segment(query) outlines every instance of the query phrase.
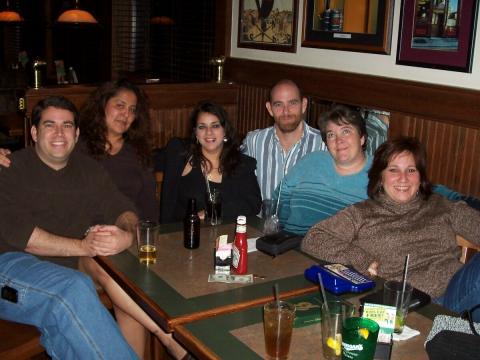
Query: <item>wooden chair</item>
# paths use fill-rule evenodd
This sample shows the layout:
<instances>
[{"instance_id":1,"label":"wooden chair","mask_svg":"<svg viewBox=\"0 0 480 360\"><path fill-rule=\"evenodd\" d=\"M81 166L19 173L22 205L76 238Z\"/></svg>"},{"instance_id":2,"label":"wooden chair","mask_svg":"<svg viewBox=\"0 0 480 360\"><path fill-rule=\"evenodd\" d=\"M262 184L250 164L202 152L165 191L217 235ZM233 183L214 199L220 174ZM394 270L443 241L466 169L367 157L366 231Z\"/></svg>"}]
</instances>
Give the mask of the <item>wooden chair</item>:
<instances>
[{"instance_id":1,"label":"wooden chair","mask_svg":"<svg viewBox=\"0 0 480 360\"><path fill-rule=\"evenodd\" d=\"M21 360L34 358L37 359L49 359L48 355L46 355L45 350L40 343L40 333L36 327L12 322L0 319L0 359L4 360L17 359ZM110 312L114 309L111 301L107 294L102 289L97 290L99 298L103 304Z\"/></svg>"},{"instance_id":2,"label":"wooden chair","mask_svg":"<svg viewBox=\"0 0 480 360\"><path fill-rule=\"evenodd\" d=\"M156 187L156 199L159 204L160 202L161 195L161 191L163 180L163 172L157 171L153 174L155 175Z\"/></svg>"},{"instance_id":3,"label":"wooden chair","mask_svg":"<svg viewBox=\"0 0 480 360\"><path fill-rule=\"evenodd\" d=\"M478 252L480 251L480 246L474 244L462 237L458 235L456 237L458 246L462 249L461 250L460 262L464 264L472 257Z\"/></svg>"},{"instance_id":4,"label":"wooden chair","mask_svg":"<svg viewBox=\"0 0 480 360\"><path fill-rule=\"evenodd\" d=\"M0 319L0 359L7 360L11 360L15 359L19 360L35 358L38 359L48 359L44 349L40 343L40 332L33 326L16 323Z\"/></svg>"}]
</instances>

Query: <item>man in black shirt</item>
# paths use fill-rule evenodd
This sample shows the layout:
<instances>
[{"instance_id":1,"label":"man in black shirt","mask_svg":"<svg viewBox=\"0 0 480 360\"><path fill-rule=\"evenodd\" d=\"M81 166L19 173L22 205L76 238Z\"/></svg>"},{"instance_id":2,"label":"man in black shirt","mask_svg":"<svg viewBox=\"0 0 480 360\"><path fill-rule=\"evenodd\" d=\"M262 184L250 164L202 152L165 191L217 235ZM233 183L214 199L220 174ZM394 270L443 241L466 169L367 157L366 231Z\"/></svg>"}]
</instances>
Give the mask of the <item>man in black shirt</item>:
<instances>
[{"instance_id":1,"label":"man in black shirt","mask_svg":"<svg viewBox=\"0 0 480 360\"><path fill-rule=\"evenodd\" d=\"M42 333L42 344L52 358L117 358L136 358L135 354L125 341L114 321L99 301L92 281L80 272L50 262L50 261L76 268L78 257L89 258L98 255L109 255L119 253L131 245L133 238L133 230L137 220L133 205L118 192L103 169L93 160L73 151L79 134L77 125L78 115L74 105L64 97L49 97L38 103L33 110L31 134L35 144L35 148L27 148L12 155L13 163L9 168L0 170L0 274L0 318L37 326ZM42 261L33 255L47 257L49 261Z\"/></svg>"}]
</instances>

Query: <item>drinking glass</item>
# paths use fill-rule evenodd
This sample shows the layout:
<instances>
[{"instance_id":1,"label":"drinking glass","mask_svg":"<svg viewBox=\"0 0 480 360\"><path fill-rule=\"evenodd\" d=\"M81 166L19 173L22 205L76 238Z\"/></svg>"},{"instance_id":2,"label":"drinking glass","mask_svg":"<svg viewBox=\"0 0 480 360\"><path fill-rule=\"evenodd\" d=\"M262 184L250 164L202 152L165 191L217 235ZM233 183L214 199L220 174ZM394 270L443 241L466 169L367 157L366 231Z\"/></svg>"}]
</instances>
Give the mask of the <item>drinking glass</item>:
<instances>
[{"instance_id":1,"label":"drinking glass","mask_svg":"<svg viewBox=\"0 0 480 360\"><path fill-rule=\"evenodd\" d=\"M371 319L359 317L352 317L345 320L342 331L342 359L374 360L374 358L379 330L379 325Z\"/></svg>"},{"instance_id":2,"label":"drinking glass","mask_svg":"<svg viewBox=\"0 0 480 360\"><path fill-rule=\"evenodd\" d=\"M211 191L206 193L206 208L205 221L211 225L218 225L222 223L222 200L221 193L219 189L211 189Z\"/></svg>"},{"instance_id":3,"label":"drinking glass","mask_svg":"<svg viewBox=\"0 0 480 360\"><path fill-rule=\"evenodd\" d=\"M137 235L137 245L138 255L140 263L147 264L155 264L156 262L157 251L156 250L156 240L158 236L159 227L157 223L152 221L147 220L139 221L136 227Z\"/></svg>"},{"instance_id":4,"label":"drinking glass","mask_svg":"<svg viewBox=\"0 0 480 360\"><path fill-rule=\"evenodd\" d=\"M264 222L263 234L266 235L278 232L280 228L279 220L276 214L276 202L271 199L266 199L262 201L262 207L261 211L262 218Z\"/></svg>"},{"instance_id":5,"label":"drinking glass","mask_svg":"<svg viewBox=\"0 0 480 360\"><path fill-rule=\"evenodd\" d=\"M407 315L413 287L407 283L403 292L403 282L399 281L391 280L384 283L384 304L396 307L396 313L394 331L396 333L402 333Z\"/></svg>"},{"instance_id":6,"label":"drinking glass","mask_svg":"<svg viewBox=\"0 0 480 360\"><path fill-rule=\"evenodd\" d=\"M273 301L264 305L264 326L265 342L267 357L269 359L282 360L287 359L290 347L294 319L295 317L295 305L282 301Z\"/></svg>"},{"instance_id":7,"label":"drinking glass","mask_svg":"<svg viewBox=\"0 0 480 360\"><path fill-rule=\"evenodd\" d=\"M352 304L339 300L327 300L328 309L325 303L322 304L321 312L322 318L322 344L324 357L329 360L336 360L341 358L342 331L342 327L345 320L353 315L354 311L354 307Z\"/></svg>"}]
</instances>

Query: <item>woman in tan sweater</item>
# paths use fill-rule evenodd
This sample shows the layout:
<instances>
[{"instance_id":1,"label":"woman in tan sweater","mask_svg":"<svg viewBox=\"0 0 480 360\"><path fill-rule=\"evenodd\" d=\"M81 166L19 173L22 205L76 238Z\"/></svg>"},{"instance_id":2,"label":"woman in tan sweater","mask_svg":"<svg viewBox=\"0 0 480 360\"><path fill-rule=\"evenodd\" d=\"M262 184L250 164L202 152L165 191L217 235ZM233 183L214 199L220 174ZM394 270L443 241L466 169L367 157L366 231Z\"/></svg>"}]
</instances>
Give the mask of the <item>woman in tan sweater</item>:
<instances>
[{"instance_id":1,"label":"woman in tan sweater","mask_svg":"<svg viewBox=\"0 0 480 360\"><path fill-rule=\"evenodd\" d=\"M480 212L471 208L463 202L452 202L438 195L431 194L431 186L426 175L426 154L423 146L415 138L402 138L386 142L377 149L369 175L368 193L369 199L349 207L330 218L317 224L311 228L302 243L302 250L318 258L328 261L350 264L362 273L379 276L386 279L401 279L405 256L410 253L409 281L414 286L430 294L435 301L454 311L460 312L472 307L480 302L480 254L475 255L464 267L458 260L460 255L456 242L456 234L460 235L480 245ZM480 316L478 310L475 315Z\"/></svg>"}]
</instances>

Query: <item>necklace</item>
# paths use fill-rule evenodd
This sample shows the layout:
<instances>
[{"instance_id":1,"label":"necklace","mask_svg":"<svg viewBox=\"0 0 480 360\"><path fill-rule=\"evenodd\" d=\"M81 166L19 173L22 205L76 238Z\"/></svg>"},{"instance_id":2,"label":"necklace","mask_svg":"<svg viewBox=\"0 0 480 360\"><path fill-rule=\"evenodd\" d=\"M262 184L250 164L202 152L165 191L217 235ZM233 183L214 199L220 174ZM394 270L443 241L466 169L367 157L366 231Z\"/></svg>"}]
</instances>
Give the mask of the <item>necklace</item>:
<instances>
[{"instance_id":1,"label":"necklace","mask_svg":"<svg viewBox=\"0 0 480 360\"><path fill-rule=\"evenodd\" d=\"M202 168L202 172L204 176L206 181L209 182L209 181L213 181L213 177L216 175L211 173L216 170L218 174L219 175L221 176L220 172L218 171L219 169L219 167L213 167L209 169L211 170L207 172L206 168L203 165Z\"/></svg>"}]
</instances>

